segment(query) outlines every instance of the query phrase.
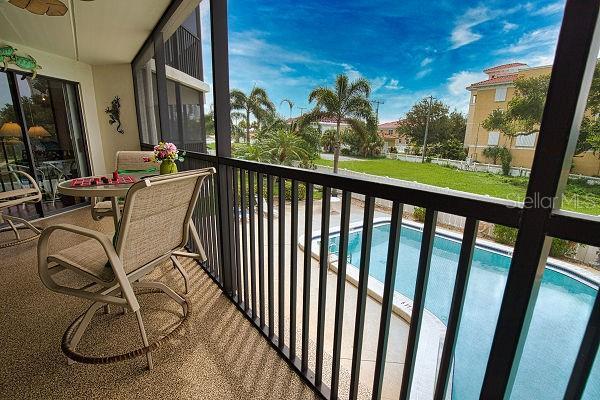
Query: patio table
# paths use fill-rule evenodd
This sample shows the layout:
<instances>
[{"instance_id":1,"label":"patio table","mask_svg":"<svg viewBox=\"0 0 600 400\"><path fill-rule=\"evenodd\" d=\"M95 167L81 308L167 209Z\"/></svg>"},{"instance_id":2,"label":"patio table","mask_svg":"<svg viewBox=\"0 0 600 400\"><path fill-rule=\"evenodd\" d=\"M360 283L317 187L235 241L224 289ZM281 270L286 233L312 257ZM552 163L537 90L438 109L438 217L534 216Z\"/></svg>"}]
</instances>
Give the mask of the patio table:
<instances>
[{"instance_id":1,"label":"patio table","mask_svg":"<svg viewBox=\"0 0 600 400\"><path fill-rule=\"evenodd\" d=\"M76 197L89 197L110 198L113 210L113 218L116 231L117 230L121 215L120 209L118 205L118 197L125 197L130 187L144 177L156 175L145 171L141 173L127 173L128 176L133 176L135 182L129 183L82 186L70 186L73 179L64 181L58 184L58 192L64 195ZM94 177L86 177L90 179ZM75 178L79 180L83 178Z\"/></svg>"}]
</instances>

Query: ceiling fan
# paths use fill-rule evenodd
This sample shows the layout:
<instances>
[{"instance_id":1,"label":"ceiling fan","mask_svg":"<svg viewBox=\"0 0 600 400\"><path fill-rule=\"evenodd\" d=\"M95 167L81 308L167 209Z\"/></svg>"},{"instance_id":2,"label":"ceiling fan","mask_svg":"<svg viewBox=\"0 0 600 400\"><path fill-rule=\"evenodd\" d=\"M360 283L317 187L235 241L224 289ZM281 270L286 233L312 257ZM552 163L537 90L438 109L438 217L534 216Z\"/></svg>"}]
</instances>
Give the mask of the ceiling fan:
<instances>
[{"instance_id":1,"label":"ceiling fan","mask_svg":"<svg viewBox=\"0 0 600 400\"><path fill-rule=\"evenodd\" d=\"M67 6L62 1L58 0L8 0L8 3L20 8L25 9L34 14L38 15L57 16L61 16L65 15L68 10ZM84 1L94 1L92 0L81 0Z\"/></svg>"}]
</instances>

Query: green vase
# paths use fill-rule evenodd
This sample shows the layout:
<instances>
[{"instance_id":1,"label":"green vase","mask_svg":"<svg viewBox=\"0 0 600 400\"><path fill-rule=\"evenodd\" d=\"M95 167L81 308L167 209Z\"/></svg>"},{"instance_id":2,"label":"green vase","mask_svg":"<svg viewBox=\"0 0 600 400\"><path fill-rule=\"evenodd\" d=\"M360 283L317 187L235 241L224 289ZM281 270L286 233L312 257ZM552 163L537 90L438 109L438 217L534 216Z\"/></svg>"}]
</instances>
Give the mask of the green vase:
<instances>
[{"instance_id":1,"label":"green vase","mask_svg":"<svg viewBox=\"0 0 600 400\"><path fill-rule=\"evenodd\" d=\"M178 171L177 166L175 162L171 160L163 160L160 165L160 174L162 175L166 174L177 173Z\"/></svg>"}]
</instances>

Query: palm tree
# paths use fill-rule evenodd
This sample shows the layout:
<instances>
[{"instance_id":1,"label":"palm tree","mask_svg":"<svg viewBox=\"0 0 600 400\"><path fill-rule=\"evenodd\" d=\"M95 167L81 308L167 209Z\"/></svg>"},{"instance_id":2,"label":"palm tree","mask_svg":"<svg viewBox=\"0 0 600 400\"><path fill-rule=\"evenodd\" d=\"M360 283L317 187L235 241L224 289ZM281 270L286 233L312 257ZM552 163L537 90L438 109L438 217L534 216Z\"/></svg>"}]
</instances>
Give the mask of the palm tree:
<instances>
[{"instance_id":1,"label":"palm tree","mask_svg":"<svg viewBox=\"0 0 600 400\"><path fill-rule=\"evenodd\" d=\"M304 123L308 123L325 118L333 119L336 123L336 132L334 144L334 173L338 172L339 157L340 151L340 126L342 122L346 122L357 132L362 132L366 127L364 121L372 117L372 109L371 104L368 99L371 91L370 83L365 78L359 78L351 82L346 74L341 74L336 77L335 88L321 87L314 88L309 97L309 102L317 101L315 108L304 116Z\"/></svg>"},{"instance_id":2,"label":"palm tree","mask_svg":"<svg viewBox=\"0 0 600 400\"><path fill-rule=\"evenodd\" d=\"M259 122L266 116L275 112L275 107L269 98L265 90L265 89L255 86L248 96L239 89L233 89L230 94L231 106L232 110L240 110L245 113L246 125L246 142L250 143L250 116L253 115Z\"/></svg>"},{"instance_id":3,"label":"palm tree","mask_svg":"<svg viewBox=\"0 0 600 400\"><path fill-rule=\"evenodd\" d=\"M292 117L292 110L294 106L294 102L292 100L288 99L283 99L280 104L281 106L283 103L287 103L289 107L290 111L290 120Z\"/></svg>"},{"instance_id":4,"label":"palm tree","mask_svg":"<svg viewBox=\"0 0 600 400\"><path fill-rule=\"evenodd\" d=\"M264 150L270 154L273 161L278 164L289 165L294 161L304 162L308 159L308 154L305 148L304 142L302 138L296 134L287 130L281 129L277 129L268 134L261 143Z\"/></svg>"}]
</instances>

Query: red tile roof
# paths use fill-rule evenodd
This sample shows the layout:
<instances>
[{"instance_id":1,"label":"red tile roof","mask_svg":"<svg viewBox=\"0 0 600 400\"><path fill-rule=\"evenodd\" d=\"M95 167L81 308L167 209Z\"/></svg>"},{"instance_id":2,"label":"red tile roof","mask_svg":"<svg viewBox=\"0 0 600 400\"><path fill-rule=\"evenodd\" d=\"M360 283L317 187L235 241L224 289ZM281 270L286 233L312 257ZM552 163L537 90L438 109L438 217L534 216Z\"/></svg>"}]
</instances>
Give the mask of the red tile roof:
<instances>
[{"instance_id":1,"label":"red tile roof","mask_svg":"<svg viewBox=\"0 0 600 400\"><path fill-rule=\"evenodd\" d=\"M467 87L467 90L474 88L488 86L501 84L508 83L512 83L518 76L518 74L511 74L507 75L495 77L482 81L474 83Z\"/></svg>"},{"instance_id":2,"label":"red tile roof","mask_svg":"<svg viewBox=\"0 0 600 400\"><path fill-rule=\"evenodd\" d=\"M378 129L393 129L397 128L400 122L401 121L393 121L384 123L378 125Z\"/></svg>"},{"instance_id":3,"label":"red tile roof","mask_svg":"<svg viewBox=\"0 0 600 400\"><path fill-rule=\"evenodd\" d=\"M528 64L516 62L518 63L510 63L488 68L488 69L483 70L484 73L488 73L500 71L506 69L508 69L521 66L528 66L526 65Z\"/></svg>"}]
</instances>

